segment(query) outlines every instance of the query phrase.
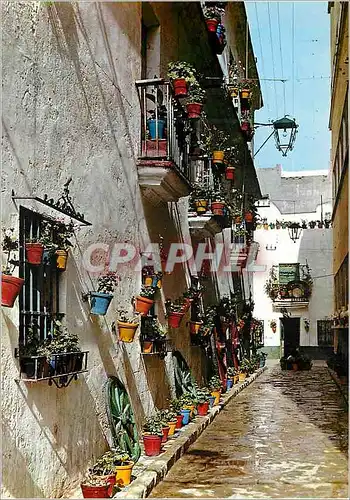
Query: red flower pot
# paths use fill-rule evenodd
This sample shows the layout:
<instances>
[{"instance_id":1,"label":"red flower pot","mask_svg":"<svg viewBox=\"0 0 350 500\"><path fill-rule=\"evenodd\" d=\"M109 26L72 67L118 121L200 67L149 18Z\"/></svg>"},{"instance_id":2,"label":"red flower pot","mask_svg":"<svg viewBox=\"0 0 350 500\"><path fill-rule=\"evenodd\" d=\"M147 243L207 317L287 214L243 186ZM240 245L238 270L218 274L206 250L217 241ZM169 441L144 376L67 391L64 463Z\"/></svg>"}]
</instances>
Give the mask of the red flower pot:
<instances>
[{"instance_id":1,"label":"red flower pot","mask_svg":"<svg viewBox=\"0 0 350 500\"><path fill-rule=\"evenodd\" d=\"M249 211L248 211L244 213L246 214L245 215L244 217L246 222L251 222L249 223L253 222L253 213Z\"/></svg>"},{"instance_id":2,"label":"red flower pot","mask_svg":"<svg viewBox=\"0 0 350 500\"><path fill-rule=\"evenodd\" d=\"M215 215L224 215L224 210L225 204L221 202L212 202L211 207L212 213Z\"/></svg>"},{"instance_id":3,"label":"red flower pot","mask_svg":"<svg viewBox=\"0 0 350 500\"><path fill-rule=\"evenodd\" d=\"M1 298L1 302L2 306L9 307L13 307L14 303L20 292L24 282L24 279L15 277L10 275L2 274L2 286L1 291L2 293Z\"/></svg>"},{"instance_id":4,"label":"red flower pot","mask_svg":"<svg viewBox=\"0 0 350 500\"><path fill-rule=\"evenodd\" d=\"M180 79L176 79L173 81L174 95L177 96L186 96L187 94L187 83L185 79L183 78L178 78Z\"/></svg>"},{"instance_id":5,"label":"red flower pot","mask_svg":"<svg viewBox=\"0 0 350 500\"><path fill-rule=\"evenodd\" d=\"M169 426L165 426L167 427L163 427L162 430L163 435L162 440L162 441L160 442L165 443L167 442L170 428Z\"/></svg>"},{"instance_id":6,"label":"red flower pot","mask_svg":"<svg viewBox=\"0 0 350 500\"><path fill-rule=\"evenodd\" d=\"M26 243L25 248L26 246L26 251L27 259L28 263L34 265L40 265L42 261L42 258L44 250L44 246L40 243Z\"/></svg>"},{"instance_id":7,"label":"red flower pot","mask_svg":"<svg viewBox=\"0 0 350 500\"><path fill-rule=\"evenodd\" d=\"M154 303L154 300L148 298L146 297L138 296L136 297L135 306L135 310L141 314L143 316L147 315L149 311Z\"/></svg>"},{"instance_id":8,"label":"red flower pot","mask_svg":"<svg viewBox=\"0 0 350 500\"><path fill-rule=\"evenodd\" d=\"M199 103L188 103L186 106L187 110L188 118L193 118L191 119L199 118L200 116L203 105Z\"/></svg>"},{"instance_id":9,"label":"red flower pot","mask_svg":"<svg viewBox=\"0 0 350 500\"><path fill-rule=\"evenodd\" d=\"M182 312L173 312L169 314L168 319L168 323L169 327L176 328L178 328L184 315L184 313Z\"/></svg>"},{"instance_id":10,"label":"red flower pot","mask_svg":"<svg viewBox=\"0 0 350 500\"><path fill-rule=\"evenodd\" d=\"M197 406L198 416L206 416L208 412L209 406L209 401L204 403L199 403Z\"/></svg>"},{"instance_id":11,"label":"red flower pot","mask_svg":"<svg viewBox=\"0 0 350 500\"><path fill-rule=\"evenodd\" d=\"M234 178L235 168L233 167L227 167L225 173L226 179L229 180L234 180Z\"/></svg>"},{"instance_id":12,"label":"red flower pot","mask_svg":"<svg viewBox=\"0 0 350 500\"><path fill-rule=\"evenodd\" d=\"M110 485L108 484L101 486L92 486L81 484L81 488L83 495L84 498L109 498L109 493Z\"/></svg>"},{"instance_id":13,"label":"red flower pot","mask_svg":"<svg viewBox=\"0 0 350 500\"><path fill-rule=\"evenodd\" d=\"M175 428L177 429L181 429L182 427L182 425L183 415L177 415L176 418L176 426Z\"/></svg>"},{"instance_id":14,"label":"red flower pot","mask_svg":"<svg viewBox=\"0 0 350 500\"><path fill-rule=\"evenodd\" d=\"M161 436L153 435L143 435L143 440L145 451L146 456L155 456L159 455L161 450L162 438Z\"/></svg>"},{"instance_id":15,"label":"red flower pot","mask_svg":"<svg viewBox=\"0 0 350 500\"><path fill-rule=\"evenodd\" d=\"M216 19L206 19L206 23L208 31L216 33L217 27L219 23L220 22Z\"/></svg>"}]
</instances>

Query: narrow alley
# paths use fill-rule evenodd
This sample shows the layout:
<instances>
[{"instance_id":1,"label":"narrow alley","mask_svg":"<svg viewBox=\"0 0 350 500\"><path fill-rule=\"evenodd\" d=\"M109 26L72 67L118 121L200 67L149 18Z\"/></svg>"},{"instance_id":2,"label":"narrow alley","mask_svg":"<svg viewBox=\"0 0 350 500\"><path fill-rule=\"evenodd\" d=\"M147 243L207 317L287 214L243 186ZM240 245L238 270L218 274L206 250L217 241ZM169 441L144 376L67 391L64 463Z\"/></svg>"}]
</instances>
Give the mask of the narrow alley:
<instances>
[{"instance_id":1,"label":"narrow alley","mask_svg":"<svg viewBox=\"0 0 350 500\"><path fill-rule=\"evenodd\" d=\"M319 362L314 365L311 371L281 371L278 365L273 366L248 388L231 401L213 423L174 466L164 480L151 493L151 497L220 498L344 498L348 497L347 482L347 408L342 396L323 363Z\"/></svg>"}]
</instances>

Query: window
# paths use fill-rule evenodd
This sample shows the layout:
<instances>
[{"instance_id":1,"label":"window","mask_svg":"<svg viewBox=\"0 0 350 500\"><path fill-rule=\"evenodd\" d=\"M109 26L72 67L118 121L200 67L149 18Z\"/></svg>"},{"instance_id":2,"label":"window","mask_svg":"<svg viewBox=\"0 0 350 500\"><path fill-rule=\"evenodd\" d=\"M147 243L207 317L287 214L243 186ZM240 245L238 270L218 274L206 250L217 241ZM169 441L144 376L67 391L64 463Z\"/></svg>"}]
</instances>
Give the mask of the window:
<instances>
[{"instance_id":1,"label":"window","mask_svg":"<svg viewBox=\"0 0 350 500\"><path fill-rule=\"evenodd\" d=\"M296 264L279 264L279 284L287 284L290 282L295 281L299 281L300 279L299 263L294 263Z\"/></svg>"},{"instance_id":2,"label":"window","mask_svg":"<svg viewBox=\"0 0 350 500\"><path fill-rule=\"evenodd\" d=\"M59 271L43 256L43 265L31 265L27 262L26 257L25 242L31 239L39 238L42 234L42 222L48 220L40 214L31 211L23 207L20 207L20 253L19 276L24 278L25 282L19 300L20 313L19 322L19 343L24 346L26 342L26 332L30 328L35 328L36 333L40 340L44 340L51 331L53 319L60 313L59 300ZM54 241L54 236L52 233L52 238Z\"/></svg>"},{"instance_id":3,"label":"window","mask_svg":"<svg viewBox=\"0 0 350 500\"><path fill-rule=\"evenodd\" d=\"M317 323L317 329L318 345L321 346L332 346L333 344L333 338L332 321L328 320L318 320Z\"/></svg>"},{"instance_id":4,"label":"window","mask_svg":"<svg viewBox=\"0 0 350 500\"><path fill-rule=\"evenodd\" d=\"M335 298L335 310L339 310L343 306L347 306L348 302L348 255L344 260L342 264L334 278Z\"/></svg>"}]
</instances>

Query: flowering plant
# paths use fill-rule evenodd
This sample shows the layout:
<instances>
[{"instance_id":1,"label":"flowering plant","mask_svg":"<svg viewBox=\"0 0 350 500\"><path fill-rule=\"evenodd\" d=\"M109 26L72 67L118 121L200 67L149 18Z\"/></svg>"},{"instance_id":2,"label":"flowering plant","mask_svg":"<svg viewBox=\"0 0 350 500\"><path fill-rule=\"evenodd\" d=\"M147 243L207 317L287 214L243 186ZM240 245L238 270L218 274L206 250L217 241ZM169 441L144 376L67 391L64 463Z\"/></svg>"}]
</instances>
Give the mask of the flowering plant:
<instances>
[{"instance_id":1,"label":"flowering plant","mask_svg":"<svg viewBox=\"0 0 350 500\"><path fill-rule=\"evenodd\" d=\"M2 240L2 246L3 252L7 254L6 260L6 264L2 265L2 270L3 274L11 275L14 269L14 267L19 265L19 261L11 259L11 254L18 251L19 246L18 239L15 235L15 228L9 228L7 229L3 229Z\"/></svg>"},{"instance_id":2,"label":"flowering plant","mask_svg":"<svg viewBox=\"0 0 350 500\"><path fill-rule=\"evenodd\" d=\"M115 288L118 284L120 280L120 277L114 272L108 272L104 274L101 274L98 278L98 288L97 292L101 293L112 294Z\"/></svg>"}]
</instances>

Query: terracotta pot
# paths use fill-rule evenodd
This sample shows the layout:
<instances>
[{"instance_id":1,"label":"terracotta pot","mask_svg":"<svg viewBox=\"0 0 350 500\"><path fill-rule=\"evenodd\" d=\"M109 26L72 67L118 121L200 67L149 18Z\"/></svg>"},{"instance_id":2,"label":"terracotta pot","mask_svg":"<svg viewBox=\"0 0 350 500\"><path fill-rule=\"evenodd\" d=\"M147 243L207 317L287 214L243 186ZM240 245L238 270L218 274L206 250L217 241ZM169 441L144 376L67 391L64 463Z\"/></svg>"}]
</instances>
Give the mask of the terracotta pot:
<instances>
[{"instance_id":1,"label":"terracotta pot","mask_svg":"<svg viewBox=\"0 0 350 500\"><path fill-rule=\"evenodd\" d=\"M9 307L13 307L14 303L20 292L24 283L24 279L16 277L10 275L2 274L1 278L2 282L1 295L1 302L2 306Z\"/></svg>"},{"instance_id":2,"label":"terracotta pot","mask_svg":"<svg viewBox=\"0 0 350 500\"><path fill-rule=\"evenodd\" d=\"M187 94L187 83L185 79L184 78L181 78L173 80L174 95L177 96L186 96Z\"/></svg>"},{"instance_id":3,"label":"terracotta pot","mask_svg":"<svg viewBox=\"0 0 350 500\"><path fill-rule=\"evenodd\" d=\"M118 321L118 325L119 337L120 340L127 343L131 343L134 339L135 333L138 326L138 323L129 323Z\"/></svg>"},{"instance_id":4,"label":"terracotta pot","mask_svg":"<svg viewBox=\"0 0 350 500\"><path fill-rule=\"evenodd\" d=\"M174 435L177 423L177 420L173 420L175 421L167 422L167 424L169 427L169 431L168 436L170 436Z\"/></svg>"},{"instance_id":5,"label":"terracotta pot","mask_svg":"<svg viewBox=\"0 0 350 500\"><path fill-rule=\"evenodd\" d=\"M62 271L66 270L67 260L68 256L68 252L65 250L61 250L58 250L55 252L56 256L56 265L57 269L62 270Z\"/></svg>"},{"instance_id":6,"label":"terracotta pot","mask_svg":"<svg viewBox=\"0 0 350 500\"><path fill-rule=\"evenodd\" d=\"M199 331L202 325L202 322L196 322L190 321L190 333L193 334L198 334Z\"/></svg>"},{"instance_id":7,"label":"terracotta pot","mask_svg":"<svg viewBox=\"0 0 350 500\"><path fill-rule=\"evenodd\" d=\"M179 328L181 321L184 315L184 313L182 312L173 312L169 314L168 319L168 323L169 327L174 328Z\"/></svg>"},{"instance_id":8,"label":"terracotta pot","mask_svg":"<svg viewBox=\"0 0 350 500\"><path fill-rule=\"evenodd\" d=\"M200 103L188 103L186 106L188 117L188 118L192 119L195 119L200 117L203 105Z\"/></svg>"},{"instance_id":9,"label":"terracotta pot","mask_svg":"<svg viewBox=\"0 0 350 500\"><path fill-rule=\"evenodd\" d=\"M221 202L212 202L211 207L212 213L215 215L220 215L220 216L224 215L224 213L225 203Z\"/></svg>"},{"instance_id":10,"label":"terracotta pot","mask_svg":"<svg viewBox=\"0 0 350 500\"><path fill-rule=\"evenodd\" d=\"M220 22L216 19L206 19L206 23L208 31L216 33L217 27L219 23Z\"/></svg>"},{"instance_id":11,"label":"terracotta pot","mask_svg":"<svg viewBox=\"0 0 350 500\"><path fill-rule=\"evenodd\" d=\"M153 349L153 341L143 341L142 344L142 352L145 353L151 353Z\"/></svg>"},{"instance_id":12,"label":"terracotta pot","mask_svg":"<svg viewBox=\"0 0 350 500\"><path fill-rule=\"evenodd\" d=\"M212 162L215 164L222 164L224 161L224 151L213 151L212 156Z\"/></svg>"},{"instance_id":13,"label":"terracotta pot","mask_svg":"<svg viewBox=\"0 0 350 500\"><path fill-rule=\"evenodd\" d=\"M253 222L253 213L249 211L247 211L244 216L245 220L245 221L250 223Z\"/></svg>"},{"instance_id":14,"label":"terracotta pot","mask_svg":"<svg viewBox=\"0 0 350 500\"><path fill-rule=\"evenodd\" d=\"M168 426L164 427L162 429L163 436L162 437L162 443L163 443L167 442L170 429L170 427Z\"/></svg>"},{"instance_id":15,"label":"terracotta pot","mask_svg":"<svg viewBox=\"0 0 350 500\"><path fill-rule=\"evenodd\" d=\"M209 204L208 200L204 199L199 199L194 202L195 204L197 213L205 213L208 209L208 204Z\"/></svg>"},{"instance_id":16,"label":"terracotta pot","mask_svg":"<svg viewBox=\"0 0 350 500\"><path fill-rule=\"evenodd\" d=\"M42 257L44 252L44 247L42 243L26 243L25 245L27 258L27 262L32 265L40 265L42 261Z\"/></svg>"},{"instance_id":17,"label":"terracotta pot","mask_svg":"<svg viewBox=\"0 0 350 500\"><path fill-rule=\"evenodd\" d=\"M110 485L108 484L100 486L92 486L81 484L81 488L83 495L84 498L109 498L109 495Z\"/></svg>"},{"instance_id":18,"label":"terracotta pot","mask_svg":"<svg viewBox=\"0 0 350 500\"><path fill-rule=\"evenodd\" d=\"M146 456L157 456L159 455L161 451L162 437L157 435L143 435L143 442Z\"/></svg>"},{"instance_id":19,"label":"terracotta pot","mask_svg":"<svg viewBox=\"0 0 350 500\"><path fill-rule=\"evenodd\" d=\"M183 424L182 423L183 419L183 415L181 414L179 415L177 415L176 420L176 427L174 428L178 429L181 429Z\"/></svg>"},{"instance_id":20,"label":"terracotta pot","mask_svg":"<svg viewBox=\"0 0 350 500\"><path fill-rule=\"evenodd\" d=\"M230 166L226 167L225 175L227 180L234 180L235 172L235 167L228 167Z\"/></svg>"},{"instance_id":21,"label":"terracotta pot","mask_svg":"<svg viewBox=\"0 0 350 500\"><path fill-rule=\"evenodd\" d=\"M208 412L209 408L209 401L204 403L199 403L197 406L198 415L201 416L206 416Z\"/></svg>"},{"instance_id":22,"label":"terracotta pot","mask_svg":"<svg viewBox=\"0 0 350 500\"><path fill-rule=\"evenodd\" d=\"M121 466L116 466L116 474L115 478L116 480L116 484L119 486L126 486L130 484L131 480L132 469L135 463L131 461L131 462Z\"/></svg>"},{"instance_id":23,"label":"terracotta pot","mask_svg":"<svg viewBox=\"0 0 350 500\"><path fill-rule=\"evenodd\" d=\"M153 305L154 304L154 300L147 298L148 297L137 296L135 300L135 310L143 316L146 316Z\"/></svg>"}]
</instances>

